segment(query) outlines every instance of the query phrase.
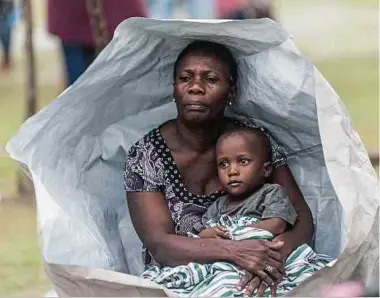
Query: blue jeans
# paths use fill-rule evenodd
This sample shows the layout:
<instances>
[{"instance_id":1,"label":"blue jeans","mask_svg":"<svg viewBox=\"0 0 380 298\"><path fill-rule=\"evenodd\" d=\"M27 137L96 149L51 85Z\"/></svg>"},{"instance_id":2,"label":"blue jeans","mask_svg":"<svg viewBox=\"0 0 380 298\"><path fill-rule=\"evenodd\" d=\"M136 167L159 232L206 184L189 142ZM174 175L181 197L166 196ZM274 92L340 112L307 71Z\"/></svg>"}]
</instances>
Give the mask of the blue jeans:
<instances>
[{"instance_id":1,"label":"blue jeans","mask_svg":"<svg viewBox=\"0 0 380 298\"><path fill-rule=\"evenodd\" d=\"M10 51L12 35L12 30L14 22L12 22L11 15L12 17L11 12L9 14L5 16L1 16L0 21L0 43L3 50L3 54L4 58L2 64L3 62L3 66L8 66L10 63Z\"/></svg>"},{"instance_id":2,"label":"blue jeans","mask_svg":"<svg viewBox=\"0 0 380 298\"><path fill-rule=\"evenodd\" d=\"M188 13L192 19L208 19L213 18L214 14L214 0L186 0L187 7ZM150 11L150 17L158 19L168 19L172 18L173 10L173 2L176 0L147 0Z\"/></svg>"},{"instance_id":3,"label":"blue jeans","mask_svg":"<svg viewBox=\"0 0 380 298\"><path fill-rule=\"evenodd\" d=\"M69 86L73 84L84 72L93 61L96 57L96 53L95 48L87 46L70 44L66 43L62 43L62 48L66 69L67 85Z\"/></svg>"}]
</instances>

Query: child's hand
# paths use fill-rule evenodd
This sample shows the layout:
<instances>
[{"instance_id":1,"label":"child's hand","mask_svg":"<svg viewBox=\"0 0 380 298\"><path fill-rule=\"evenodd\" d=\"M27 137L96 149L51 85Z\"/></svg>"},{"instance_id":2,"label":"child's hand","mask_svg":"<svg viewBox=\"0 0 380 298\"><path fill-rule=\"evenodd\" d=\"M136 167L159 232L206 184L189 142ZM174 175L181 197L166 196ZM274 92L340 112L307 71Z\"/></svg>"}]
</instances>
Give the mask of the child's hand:
<instances>
[{"instance_id":1,"label":"child's hand","mask_svg":"<svg viewBox=\"0 0 380 298\"><path fill-rule=\"evenodd\" d=\"M231 239L231 237L227 229L228 228L226 228L222 226L218 226L216 227L208 228L201 231L198 235L199 237L204 238L212 238L227 239Z\"/></svg>"}]
</instances>

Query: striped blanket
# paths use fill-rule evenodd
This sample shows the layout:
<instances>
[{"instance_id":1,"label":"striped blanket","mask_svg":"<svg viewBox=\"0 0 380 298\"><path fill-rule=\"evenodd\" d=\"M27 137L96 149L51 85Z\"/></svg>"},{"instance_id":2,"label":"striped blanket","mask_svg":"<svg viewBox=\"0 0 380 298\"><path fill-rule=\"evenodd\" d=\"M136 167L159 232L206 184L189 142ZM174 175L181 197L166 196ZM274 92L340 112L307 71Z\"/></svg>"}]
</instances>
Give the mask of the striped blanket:
<instances>
[{"instance_id":1,"label":"striped blanket","mask_svg":"<svg viewBox=\"0 0 380 298\"><path fill-rule=\"evenodd\" d=\"M155 282L164 286L180 296L185 297L193 296L234 297L240 297L244 296L244 290L240 291L237 290L237 284L242 274L241 270L232 264L224 262L215 262L217 263L203 265L195 263L174 267L167 267L160 268L156 266L150 267L143 273L141 277ZM320 269L326 266L333 259L325 255L319 255L314 252L311 247L305 244L297 248L287 259L285 265L285 273L283 281L278 285L277 292L277 296L282 296L286 293L292 290L303 281ZM256 218L242 216L233 218L223 215L217 223L211 221L206 224L210 227L217 225L221 225L225 227L229 230L232 240L262 239L271 240L274 236L269 232L264 230L248 227L248 225L258 221ZM263 296L270 297L270 291L268 288ZM189 237L198 237L190 233Z\"/></svg>"}]
</instances>

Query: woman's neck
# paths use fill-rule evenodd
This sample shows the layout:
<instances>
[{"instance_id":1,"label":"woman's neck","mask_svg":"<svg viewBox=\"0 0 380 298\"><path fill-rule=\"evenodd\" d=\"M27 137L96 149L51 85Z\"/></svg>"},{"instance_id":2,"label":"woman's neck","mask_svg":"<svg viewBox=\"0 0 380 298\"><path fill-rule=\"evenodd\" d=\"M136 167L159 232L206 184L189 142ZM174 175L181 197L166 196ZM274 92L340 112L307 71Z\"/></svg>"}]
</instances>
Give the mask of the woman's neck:
<instances>
[{"instance_id":1,"label":"woman's neck","mask_svg":"<svg viewBox=\"0 0 380 298\"><path fill-rule=\"evenodd\" d=\"M223 129L225 124L224 118L211 122L201 124L197 125L189 125L183 122L179 119L176 120L176 131L178 135L180 143L185 147L195 151L202 152L209 150L210 148L214 148L216 141Z\"/></svg>"}]
</instances>

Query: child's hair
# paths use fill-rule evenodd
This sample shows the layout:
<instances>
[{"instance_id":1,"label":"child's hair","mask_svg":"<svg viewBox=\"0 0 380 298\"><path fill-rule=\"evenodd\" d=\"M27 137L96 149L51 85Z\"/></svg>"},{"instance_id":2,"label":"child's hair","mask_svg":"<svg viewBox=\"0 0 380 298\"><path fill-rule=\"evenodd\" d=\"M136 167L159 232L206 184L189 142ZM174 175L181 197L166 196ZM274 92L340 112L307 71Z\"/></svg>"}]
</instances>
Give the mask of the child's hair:
<instances>
[{"instance_id":1,"label":"child's hair","mask_svg":"<svg viewBox=\"0 0 380 298\"><path fill-rule=\"evenodd\" d=\"M223 140L234 135L240 135L249 138L249 143L253 146L258 146L262 149L262 153L266 162L272 162L272 150L270 141L268 137L262 129L242 126L243 127L237 127L231 128L226 131L218 138L217 145Z\"/></svg>"}]
</instances>

